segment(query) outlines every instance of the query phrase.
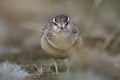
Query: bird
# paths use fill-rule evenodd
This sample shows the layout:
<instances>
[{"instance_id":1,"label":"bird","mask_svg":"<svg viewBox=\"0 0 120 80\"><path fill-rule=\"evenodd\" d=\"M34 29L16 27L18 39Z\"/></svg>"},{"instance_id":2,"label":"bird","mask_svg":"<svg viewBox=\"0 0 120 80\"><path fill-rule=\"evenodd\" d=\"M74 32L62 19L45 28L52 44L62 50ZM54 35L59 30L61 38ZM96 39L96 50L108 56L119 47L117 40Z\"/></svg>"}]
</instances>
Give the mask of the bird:
<instances>
[{"instance_id":1,"label":"bird","mask_svg":"<svg viewBox=\"0 0 120 80\"><path fill-rule=\"evenodd\" d=\"M80 27L78 26L72 21L70 19L66 14L59 14L55 16L51 21L47 23L47 25L43 27L40 38L40 44L42 49L49 55L54 59L54 63L56 72L57 75L59 73L57 64L57 60L59 59L63 59L70 58L72 53L73 56L74 54L73 50L74 51L79 51L82 45L82 39L80 29ZM67 71L69 73L70 64L69 66L68 64Z\"/></svg>"}]
</instances>

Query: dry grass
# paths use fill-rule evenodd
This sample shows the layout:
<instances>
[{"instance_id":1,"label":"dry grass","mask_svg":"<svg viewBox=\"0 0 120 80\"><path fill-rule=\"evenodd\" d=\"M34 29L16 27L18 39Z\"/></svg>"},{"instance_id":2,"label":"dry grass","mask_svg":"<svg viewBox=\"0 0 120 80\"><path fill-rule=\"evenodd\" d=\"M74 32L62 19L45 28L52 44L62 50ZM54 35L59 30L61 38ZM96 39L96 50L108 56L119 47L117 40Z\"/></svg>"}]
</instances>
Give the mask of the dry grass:
<instances>
[{"instance_id":1,"label":"dry grass","mask_svg":"<svg viewBox=\"0 0 120 80\"><path fill-rule=\"evenodd\" d=\"M23 79L24 80L58 80L62 80L66 79L71 80L75 79L76 80L120 80L120 24L119 26L120 17L119 0L64 0L59 0L61 1L55 0L21 0L0 0L0 61L1 63L7 60L19 65L22 69L25 69L27 73L32 74L32 75L28 77L28 76ZM60 73L59 75L54 74L55 72L54 66L50 57L47 55L45 53L40 47L39 40L40 32L43 26L49 21L58 13L64 13L70 16L70 17L74 22L80 26L81 30L81 34L83 38L84 42L83 46L80 53L82 53L78 58L74 57L73 58L71 64L71 72L68 76L66 73L66 65L59 63L59 67ZM8 74L4 74L5 76ZM5 80L7 79L2 79Z\"/></svg>"}]
</instances>

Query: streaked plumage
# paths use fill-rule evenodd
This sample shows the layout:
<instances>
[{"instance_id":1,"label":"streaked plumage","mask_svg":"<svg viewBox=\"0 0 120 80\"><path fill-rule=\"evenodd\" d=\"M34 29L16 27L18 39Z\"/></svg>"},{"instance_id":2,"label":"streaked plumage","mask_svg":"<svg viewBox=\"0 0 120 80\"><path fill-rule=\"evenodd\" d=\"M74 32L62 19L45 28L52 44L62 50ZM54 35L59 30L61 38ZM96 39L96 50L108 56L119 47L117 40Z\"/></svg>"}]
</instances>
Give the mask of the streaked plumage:
<instances>
[{"instance_id":1,"label":"streaked plumage","mask_svg":"<svg viewBox=\"0 0 120 80\"><path fill-rule=\"evenodd\" d=\"M79 51L80 48L82 43L81 35L79 29L79 27L71 21L70 22L69 17L63 14L60 14L58 15L54 18L53 17L53 21L48 23L43 29L43 31L41 37L41 46L44 51L51 56L56 59L63 59L71 56L71 54L75 54L71 52L74 50L75 51Z\"/></svg>"}]
</instances>

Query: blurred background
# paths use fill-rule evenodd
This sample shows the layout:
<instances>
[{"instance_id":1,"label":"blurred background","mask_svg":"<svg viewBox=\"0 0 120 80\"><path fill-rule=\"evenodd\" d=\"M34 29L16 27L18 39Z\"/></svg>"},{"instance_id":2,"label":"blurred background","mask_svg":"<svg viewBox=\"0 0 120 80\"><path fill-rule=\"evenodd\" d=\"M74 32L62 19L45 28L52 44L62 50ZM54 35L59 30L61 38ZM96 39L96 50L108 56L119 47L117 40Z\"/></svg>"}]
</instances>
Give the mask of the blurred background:
<instances>
[{"instance_id":1,"label":"blurred background","mask_svg":"<svg viewBox=\"0 0 120 80\"><path fill-rule=\"evenodd\" d=\"M113 61L113 63L117 63L119 67L116 73L120 75L120 57L117 56L120 56L120 0L0 0L0 62L8 61L13 62L19 64L35 64L43 62L45 58L45 60L49 60L50 58L49 56L45 54L45 52L41 49L40 44L40 32L43 26L47 24L47 22L51 21L53 17L60 13L67 14L71 19L73 21L78 25L80 26L81 32L84 42L83 47L81 51L81 53L90 53L90 54L95 57L99 57L102 53L102 59L109 62ZM115 80L120 79L120 77L114 78L117 78L113 80ZM112 59L111 57L107 56L112 56Z\"/></svg>"}]
</instances>

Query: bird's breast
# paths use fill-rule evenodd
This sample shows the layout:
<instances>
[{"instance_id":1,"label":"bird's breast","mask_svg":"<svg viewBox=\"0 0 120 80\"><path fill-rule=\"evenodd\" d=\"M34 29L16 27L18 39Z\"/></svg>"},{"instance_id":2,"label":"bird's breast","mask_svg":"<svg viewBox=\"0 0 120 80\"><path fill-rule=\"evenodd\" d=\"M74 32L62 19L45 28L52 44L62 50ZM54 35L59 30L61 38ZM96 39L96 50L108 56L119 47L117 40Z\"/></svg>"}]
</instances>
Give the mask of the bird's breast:
<instances>
[{"instance_id":1,"label":"bird's breast","mask_svg":"<svg viewBox=\"0 0 120 80\"><path fill-rule=\"evenodd\" d=\"M48 40L49 44L50 44L54 47L58 49L66 49L70 47L76 42L77 38L77 34L70 34L72 33L63 34L65 33L61 34L55 34L47 33L46 38Z\"/></svg>"}]
</instances>

